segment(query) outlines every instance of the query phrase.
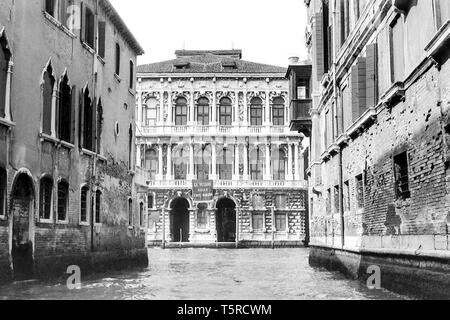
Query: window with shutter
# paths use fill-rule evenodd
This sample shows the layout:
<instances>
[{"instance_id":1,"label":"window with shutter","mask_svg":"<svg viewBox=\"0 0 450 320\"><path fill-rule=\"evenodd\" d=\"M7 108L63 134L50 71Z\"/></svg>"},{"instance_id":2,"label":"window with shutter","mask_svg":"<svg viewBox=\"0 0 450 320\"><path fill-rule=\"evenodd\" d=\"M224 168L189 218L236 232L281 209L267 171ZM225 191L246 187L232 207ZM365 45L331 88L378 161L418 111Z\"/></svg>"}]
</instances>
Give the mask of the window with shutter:
<instances>
[{"instance_id":1,"label":"window with shutter","mask_svg":"<svg viewBox=\"0 0 450 320\"><path fill-rule=\"evenodd\" d=\"M106 33L106 23L103 21L99 21L98 26L98 55L103 59L105 59L105 53Z\"/></svg>"},{"instance_id":2,"label":"window with shutter","mask_svg":"<svg viewBox=\"0 0 450 320\"><path fill-rule=\"evenodd\" d=\"M377 44L373 43L366 47L366 106L369 107L375 106L378 102L378 72L377 67L378 63L377 58Z\"/></svg>"},{"instance_id":3,"label":"window with shutter","mask_svg":"<svg viewBox=\"0 0 450 320\"><path fill-rule=\"evenodd\" d=\"M324 28L323 13L319 13L315 15L314 41L315 63L316 67L317 77L320 80L325 72L325 65L324 56L325 58L324 49L324 34L323 26Z\"/></svg>"}]
</instances>

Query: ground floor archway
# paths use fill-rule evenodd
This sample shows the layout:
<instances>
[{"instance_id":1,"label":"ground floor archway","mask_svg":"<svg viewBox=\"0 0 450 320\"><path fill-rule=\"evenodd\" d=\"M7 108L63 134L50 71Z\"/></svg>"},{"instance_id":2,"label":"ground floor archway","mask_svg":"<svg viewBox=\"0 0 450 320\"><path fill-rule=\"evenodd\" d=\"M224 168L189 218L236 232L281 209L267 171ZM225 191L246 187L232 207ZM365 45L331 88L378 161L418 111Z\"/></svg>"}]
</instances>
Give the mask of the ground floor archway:
<instances>
[{"instance_id":1,"label":"ground floor archway","mask_svg":"<svg viewBox=\"0 0 450 320\"><path fill-rule=\"evenodd\" d=\"M172 236L173 242L189 242L190 215L189 212L190 205L187 199L182 197L178 197L172 201L170 207L171 211L170 216L170 229Z\"/></svg>"},{"instance_id":2,"label":"ground floor archway","mask_svg":"<svg viewBox=\"0 0 450 320\"><path fill-rule=\"evenodd\" d=\"M216 218L217 242L236 242L236 206L235 202L231 199L227 198L222 198L217 202L216 206L217 210L216 214Z\"/></svg>"},{"instance_id":3,"label":"ground floor archway","mask_svg":"<svg viewBox=\"0 0 450 320\"><path fill-rule=\"evenodd\" d=\"M13 264L14 278L18 280L28 279L32 277L33 273L33 245L31 235L31 219L33 218L34 206L34 198L35 198L32 178L25 173L21 173L16 177L11 194L11 202L10 206L11 210L12 226L12 245L11 252Z\"/></svg>"}]
</instances>

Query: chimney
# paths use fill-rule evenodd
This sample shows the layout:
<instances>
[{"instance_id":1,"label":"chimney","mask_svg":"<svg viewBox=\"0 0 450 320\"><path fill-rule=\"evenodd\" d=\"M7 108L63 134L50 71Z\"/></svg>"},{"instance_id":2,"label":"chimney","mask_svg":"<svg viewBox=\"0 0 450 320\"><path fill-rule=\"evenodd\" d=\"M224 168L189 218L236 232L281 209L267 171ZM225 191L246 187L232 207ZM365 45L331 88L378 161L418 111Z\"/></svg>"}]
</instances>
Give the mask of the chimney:
<instances>
[{"instance_id":1,"label":"chimney","mask_svg":"<svg viewBox=\"0 0 450 320\"><path fill-rule=\"evenodd\" d=\"M293 56L294 57L291 57L287 60L289 61L289 65L291 65L295 64L299 62L299 57Z\"/></svg>"}]
</instances>

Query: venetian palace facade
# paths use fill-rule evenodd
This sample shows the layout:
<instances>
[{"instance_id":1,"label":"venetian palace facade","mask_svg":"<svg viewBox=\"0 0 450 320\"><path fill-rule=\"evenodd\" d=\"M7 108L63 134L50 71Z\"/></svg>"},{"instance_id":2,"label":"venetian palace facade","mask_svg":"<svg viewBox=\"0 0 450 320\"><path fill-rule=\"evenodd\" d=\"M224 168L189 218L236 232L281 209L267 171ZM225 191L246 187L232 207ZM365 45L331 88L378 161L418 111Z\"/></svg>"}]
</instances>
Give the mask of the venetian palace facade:
<instances>
[{"instance_id":1,"label":"venetian palace facade","mask_svg":"<svg viewBox=\"0 0 450 320\"><path fill-rule=\"evenodd\" d=\"M160 243L163 238L168 242L213 243L257 243L263 245L271 242L280 245L300 245L305 238L306 186L304 179L304 154L305 142L303 136L289 130L290 115L288 111L288 82L285 78L286 69L277 67L244 61L240 50L207 51L176 51L176 59L138 67L138 91L136 112L137 126L137 174L141 192L147 191L147 197L139 201L149 217L148 243ZM193 182L203 182L213 188L209 198L198 198L193 189Z\"/></svg>"},{"instance_id":2,"label":"venetian palace facade","mask_svg":"<svg viewBox=\"0 0 450 320\"><path fill-rule=\"evenodd\" d=\"M413 293L422 297L449 297L450 269L449 161L450 113L450 65L448 61L450 49L450 0L376 0L372 1L342 0L314 0L305 2L309 14L307 40L312 59L311 93L313 102L311 112L312 128L311 161L307 172L310 177L311 229L311 263L333 267L367 279L369 266L378 266L381 271L381 285L395 291Z\"/></svg>"}]
</instances>

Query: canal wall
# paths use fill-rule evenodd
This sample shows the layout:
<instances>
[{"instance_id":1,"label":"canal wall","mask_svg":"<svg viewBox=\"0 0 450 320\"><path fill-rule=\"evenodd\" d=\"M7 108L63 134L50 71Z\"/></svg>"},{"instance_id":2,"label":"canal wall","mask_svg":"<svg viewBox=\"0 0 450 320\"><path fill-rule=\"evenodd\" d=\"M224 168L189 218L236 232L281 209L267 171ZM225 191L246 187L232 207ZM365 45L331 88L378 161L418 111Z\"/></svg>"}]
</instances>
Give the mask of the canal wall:
<instances>
[{"instance_id":1,"label":"canal wall","mask_svg":"<svg viewBox=\"0 0 450 320\"><path fill-rule=\"evenodd\" d=\"M450 256L446 255L438 256L428 255L424 254L416 255L404 253L395 253L384 250L375 251L365 250L354 251L315 246L310 247L309 262L311 266L318 267L323 267L329 270L341 272L351 278L366 282L373 273L368 271L370 266L376 266L380 268L381 283L381 287L397 293L406 295L420 299L450 299Z\"/></svg>"}]
</instances>

